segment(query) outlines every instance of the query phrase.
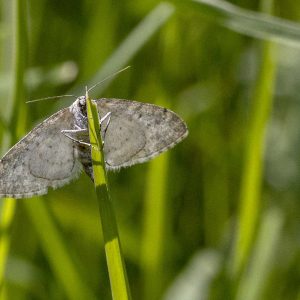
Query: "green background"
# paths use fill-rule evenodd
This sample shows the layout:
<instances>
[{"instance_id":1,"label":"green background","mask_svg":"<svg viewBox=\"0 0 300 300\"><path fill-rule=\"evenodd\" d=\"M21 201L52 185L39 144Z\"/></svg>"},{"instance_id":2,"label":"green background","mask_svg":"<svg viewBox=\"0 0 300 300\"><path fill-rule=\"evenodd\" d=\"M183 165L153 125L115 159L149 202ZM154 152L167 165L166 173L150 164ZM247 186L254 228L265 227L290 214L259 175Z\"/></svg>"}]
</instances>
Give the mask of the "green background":
<instances>
[{"instance_id":1,"label":"green background","mask_svg":"<svg viewBox=\"0 0 300 300\"><path fill-rule=\"evenodd\" d=\"M161 2L152 0L134 1L115 1L1 0L0 44L0 133L2 154L35 125L59 109L73 103L70 98L25 104L26 100L71 93L80 96L89 87L129 64L131 68L90 92L91 98L108 97L123 98L158 104L172 109L185 120L189 128L189 137L169 152L150 162L109 174L110 191L116 214L133 299L193 300L198 299L300 299L300 217L299 213L300 177L300 117L299 86L300 4L296 1L190 1ZM40 198L19 200L0 200L0 299L111 299L109 283L97 204L93 184L83 173L79 179Z\"/></svg>"}]
</instances>

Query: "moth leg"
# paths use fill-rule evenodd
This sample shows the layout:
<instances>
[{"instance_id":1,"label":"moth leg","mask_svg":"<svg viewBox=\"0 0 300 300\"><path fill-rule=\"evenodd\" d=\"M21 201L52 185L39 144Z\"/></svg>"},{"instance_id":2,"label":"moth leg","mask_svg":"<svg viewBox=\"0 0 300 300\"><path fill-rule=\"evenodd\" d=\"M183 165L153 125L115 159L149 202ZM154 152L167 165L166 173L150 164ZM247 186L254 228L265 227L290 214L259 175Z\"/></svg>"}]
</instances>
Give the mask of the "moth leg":
<instances>
[{"instance_id":1,"label":"moth leg","mask_svg":"<svg viewBox=\"0 0 300 300\"><path fill-rule=\"evenodd\" d=\"M109 112L102 118L101 118L100 122L101 126L105 119L108 119L107 122L107 123L104 129L103 136L103 146L104 144L105 138L107 130L109 126L111 118L111 112Z\"/></svg>"},{"instance_id":2,"label":"moth leg","mask_svg":"<svg viewBox=\"0 0 300 300\"><path fill-rule=\"evenodd\" d=\"M107 124L106 124L104 129L103 132L103 138L102 145L104 145L105 138L107 130L109 126L111 118L111 112L109 112L105 114L104 117L103 116L100 120L100 125L101 127L106 119L107 119Z\"/></svg>"},{"instance_id":3,"label":"moth leg","mask_svg":"<svg viewBox=\"0 0 300 300\"><path fill-rule=\"evenodd\" d=\"M87 129L75 129L73 130L62 130L61 133L65 135L65 136L73 141L82 145L85 145L89 147L91 146L91 144L83 141L84 140L77 139L70 134L74 134L76 136L81 133L87 133Z\"/></svg>"},{"instance_id":4,"label":"moth leg","mask_svg":"<svg viewBox=\"0 0 300 300\"><path fill-rule=\"evenodd\" d=\"M82 112L77 112L80 114L81 118L82 118L86 120L87 119L87 115L86 117Z\"/></svg>"},{"instance_id":5,"label":"moth leg","mask_svg":"<svg viewBox=\"0 0 300 300\"><path fill-rule=\"evenodd\" d=\"M91 144L82 140L85 138L87 141L88 139L88 129L86 128L81 128L77 125L75 125L76 129L69 129L63 130L60 132L73 141L82 145L91 146ZM103 141L105 138L106 132L110 122L110 118L111 112L108 112L102 119L101 117L100 124L102 124L108 118L107 123L104 130L104 136ZM103 143L104 145L104 140Z\"/></svg>"},{"instance_id":6,"label":"moth leg","mask_svg":"<svg viewBox=\"0 0 300 300\"><path fill-rule=\"evenodd\" d=\"M87 129L83 129L79 126L76 124L75 125L76 129L84 131L84 130L88 130Z\"/></svg>"},{"instance_id":7,"label":"moth leg","mask_svg":"<svg viewBox=\"0 0 300 300\"><path fill-rule=\"evenodd\" d=\"M60 132L65 133L76 133L74 134L81 133L86 133L87 131L87 129L82 129L77 126L77 125L75 126L79 128L77 129L69 129L63 130Z\"/></svg>"},{"instance_id":8,"label":"moth leg","mask_svg":"<svg viewBox=\"0 0 300 300\"><path fill-rule=\"evenodd\" d=\"M106 113L106 115L100 119L100 123L101 125L103 121L108 118L108 122L107 127L110 121L111 116L111 112L107 112L109 113Z\"/></svg>"}]
</instances>

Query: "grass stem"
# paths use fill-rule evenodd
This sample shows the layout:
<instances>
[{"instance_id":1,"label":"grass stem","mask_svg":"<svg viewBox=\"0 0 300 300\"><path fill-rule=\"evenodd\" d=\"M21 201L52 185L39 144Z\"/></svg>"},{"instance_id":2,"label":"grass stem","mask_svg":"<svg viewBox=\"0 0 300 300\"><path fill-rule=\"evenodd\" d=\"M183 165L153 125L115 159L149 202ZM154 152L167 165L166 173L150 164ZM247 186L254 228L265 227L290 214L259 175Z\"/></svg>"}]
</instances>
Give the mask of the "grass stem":
<instances>
[{"instance_id":1,"label":"grass stem","mask_svg":"<svg viewBox=\"0 0 300 300\"><path fill-rule=\"evenodd\" d=\"M240 205L239 220L237 226L237 233L236 242L234 246L233 261L233 275L239 275L248 260L250 250L252 246L260 212L261 192L265 138L266 126L270 116L273 102L273 91L276 73L275 51L276 46L271 42L265 41L263 45L261 63L254 96L252 109L245 152L244 171L243 169L240 197Z\"/></svg>"},{"instance_id":2,"label":"grass stem","mask_svg":"<svg viewBox=\"0 0 300 300\"><path fill-rule=\"evenodd\" d=\"M126 300L131 298L129 286L119 237L117 225L112 203L109 194L105 163L103 152L100 124L97 107L95 103L93 103L86 92L87 110L91 149L91 153L93 165L94 183L98 202L103 235L105 246L105 250L109 275L113 299L117 300L122 299Z\"/></svg>"},{"instance_id":3,"label":"grass stem","mask_svg":"<svg viewBox=\"0 0 300 300\"><path fill-rule=\"evenodd\" d=\"M12 111L13 114L11 120L10 128L11 142L13 142L25 132L26 109L22 103L24 99L25 90L24 89L24 73L26 58L26 11L26 5L25 1L19 0L14 0L12 4L13 6L13 12L12 21L14 30L13 51L13 70L12 103L13 108ZM16 199L6 198L2 200L0 220L0 299L4 299L6 297L2 293L4 285L5 272L6 264L10 246L10 228L14 219L16 207Z\"/></svg>"}]
</instances>

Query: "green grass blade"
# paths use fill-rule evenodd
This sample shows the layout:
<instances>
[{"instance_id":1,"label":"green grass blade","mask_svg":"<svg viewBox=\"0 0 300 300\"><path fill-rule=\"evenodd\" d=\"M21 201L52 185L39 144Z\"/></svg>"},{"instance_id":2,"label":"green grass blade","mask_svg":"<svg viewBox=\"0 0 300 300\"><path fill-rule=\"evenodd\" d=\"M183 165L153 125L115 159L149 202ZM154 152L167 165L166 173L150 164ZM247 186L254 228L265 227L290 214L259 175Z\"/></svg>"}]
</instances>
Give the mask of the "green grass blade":
<instances>
[{"instance_id":1,"label":"green grass blade","mask_svg":"<svg viewBox=\"0 0 300 300\"><path fill-rule=\"evenodd\" d=\"M259 216L260 207L263 166L263 160L266 126L271 112L273 100L273 94L276 72L276 46L270 42L263 42L262 61L257 80L255 92L252 105L253 105L249 123L248 135L246 145L240 196L240 207L239 220L237 226L237 234L234 247L232 268L233 274L238 275L242 270L247 260L252 245Z\"/></svg>"},{"instance_id":2,"label":"green grass blade","mask_svg":"<svg viewBox=\"0 0 300 300\"><path fill-rule=\"evenodd\" d=\"M82 90L82 86L90 86L102 80L116 71L122 69L130 60L145 44L169 19L173 13L174 9L173 5L166 3L160 3L151 11L139 25L134 28L134 29L114 52L106 61L100 69L88 83L78 87L74 90L69 93L79 95ZM96 94L101 94L112 80L108 80L100 85L96 87L92 92Z\"/></svg>"},{"instance_id":3,"label":"green grass blade","mask_svg":"<svg viewBox=\"0 0 300 300\"><path fill-rule=\"evenodd\" d=\"M13 3L13 16L12 20L14 28L13 55L13 63L12 110L13 114L10 125L12 140L13 141L24 133L25 129L26 109L24 106L24 86L23 81L25 68L27 43L26 42L26 5L24 1L20 0L15 0ZM5 268L10 246L10 228L13 221L16 207L16 199L7 198L2 200L0 226L0 296L2 300L6 296L1 292L4 285Z\"/></svg>"},{"instance_id":4,"label":"green grass blade","mask_svg":"<svg viewBox=\"0 0 300 300\"><path fill-rule=\"evenodd\" d=\"M122 299L122 300L131 299L130 291L120 242L116 220L114 213L112 204L109 193L103 151L99 119L97 107L90 99L86 93L86 95L90 142L91 146L91 153L93 165L94 183L98 202L103 235L108 269L113 299L117 300Z\"/></svg>"},{"instance_id":5,"label":"green grass blade","mask_svg":"<svg viewBox=\"0 0 300 300\"><path fill-rule=\"evenodd\" d=\"M16 204L16 200L14 199L5 199L2 204L0 211L0 267L0 299L5 299L3 298L2 297L2 289L4 285L5 271L6 263L9 252L10 244L10 231L13 219L14 219Z\"/></svg>"},{"instance_id":6,"label":"green grass blade","mask_svg":"<svg viewBox=\"0 0 300 300\"><path fill-rule=\"evenodd\" d=\"M266 125L272 105L272 95L275 73L275 64L273 56L274 46L266 41L263 51L263 61L255 98L255 101L251 118L247 142L245 157L245 164L243 173L240 200L240 213L239 222L237 226L238 230L237 238L235 246L234 259L234 273L239 273L247 259L252 242L254 237L255 229L259 215L260 199L260 195L263 167L263 154L265 133Z\"/></svg>"},{"instance_id":7,"label":"green grass blade","mask_svg":"<svg viewBox=\"0 0 300 300\"><path fill-rule=\"evenodd\" d=\"M283 219L281 211L272 207L263 215L262 222L258 235L257 241L255 245L250 266L242 276L239 286L236 299L241 300L250 300L263 299L263 292L266 287L268 282L268 278L272 272L274 267L274 258L276 261L276 251L278 253L280 236L282 231Z\"/></svg>"},{"instance_id":8,"label":"green grass blade","mask_svg":"<svg viewBox=\"0 0 300 300\"><path fill-rule=\"evenodd\" d=\"M208 17L222 25L242 34L257 38L270 40L298 47L300 46L300 27L297 23L260 13L249 10L243 9L226 1L220 0L203 0L179 1L178 0L174 3L183 4L189 6L189 5L196 9L206 17Z\"/></svg>"},{"instance_id":9,"label":"green grass blade","mask_svg":"<svg viewBox=\"0 0 300 300\"><path fill-rule=\"evenodd\" d=\"M97 299L84 283L73 261L72 260L66 245L61 235L55 225L54 222L41 198L35 198L28 201L24 200L25 207L30 219L33 224L39 238L40 243L52 269L57 278L57 281L61 283L68 298L69 299Z\"/></svg>"},{"instance_id":10,"label":"green grass blade","mask_svg":"<svg viewBox=\"0 0 300 300\"><path fill-rule=\"evenodd\" d=\"M147 300L154 299L159 299L163 284L165 282L164 263L164 256L166 244L166 225L167 207L166 186L168 167L168 154L166 153L151 162L149 169L145 199L145 207L144 228L142 244L141 259L141 267L143 271L144 282L143 299Z\"/></svg>"}]
</instances>

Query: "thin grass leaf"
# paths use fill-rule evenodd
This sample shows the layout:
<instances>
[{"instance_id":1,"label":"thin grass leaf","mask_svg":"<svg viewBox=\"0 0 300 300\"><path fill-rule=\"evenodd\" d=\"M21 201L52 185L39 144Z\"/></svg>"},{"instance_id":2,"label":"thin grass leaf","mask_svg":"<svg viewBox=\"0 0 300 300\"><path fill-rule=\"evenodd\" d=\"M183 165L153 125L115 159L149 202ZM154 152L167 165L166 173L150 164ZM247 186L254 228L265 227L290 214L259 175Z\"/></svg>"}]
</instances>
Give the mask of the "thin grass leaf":
<instances>
[{"instance_id":1,"label":"thin grass leaf","mask_svg":"<svg viewBox=\"0 0 300 300\"><path fill-rule=\"evenodd\" d=\"M13 3L13 15L12 20L14 28L13 55L14 62L13 63L13 83L12 108L13 116L11 120L10 127L11 140L13 141L23 134L25 130L26 109L22 103L24 96L24 71L25 67L27 43L26 42L26 3L21 0L15 0ZM4 294L2 294L2 289L4 285L5 268L10 246L10 233L9 229L13 221L16 207L16 199L7 198L2 200L0 226L0 297L4 299Z\"/></svg>"},{"instance_id":2,"label":"thin grass leaf","mask_svg":"<svg viewBox=\"0 0 300 300\"><path fill-rule=\"evenodd\" d=\"M24 201L26 210L35 229L38 235L40 243L52 269L58 280L63 287L68 299L96 299L96 298L86 285L80 275L80 274L71 258L71 256L62 236L56 227L46 207L41 198L35 198L28 201Z\"/></svg>"},{"instance_id":3,"label":"thin grass leaf","mask_svg":"<svg viewBox=\"0 0 300 300\"><path fill-rule=\"evenodd\" d=\"M239 286L236 299L239 300L250 300L263 299L263 292L267 285L267 279L273 271L275 255L279 248L278 245L284 220L281 212L277 209L271 207L263 216L257 240L254 249L250 265L242 276Z\"/></svg>"},{"instance_id":4,"label":"thin grass leaf","mask_svg":"<svg viewBox=\"0 0 300 300\"><path fill-rule=\"evenodd\" d=\"M108 76L127 65L130 60L150 39L169 19L172 15L174 11L174 8L172 4L162 2L158 5L142 20L138 26L136 26L128 36L106 61L96 74L86 84L79 86L74 90L69 93L77 95L82 91L83 86L91 86L96 83L99 82ZM93 93L100 95L107 87L111 81L110 79L104 83L96 87L93 91Z\"/></svg>"},{"instance_id":5,"label":"thin grass leaf","mask_svg":"<svg viewBox=\"0 0 300 300\"><path fill-rule=\"evenodd\" d=\"M297 23L287 20L261 13L241 8L226 1L220 0L202 0L180 1L176 0L171 2L179 3L177 4L191 6L201 13L205 16L220 24L242 34L261 39L264 39L281 43L297 47L300 47L300 27Z\"/></svg>"},{"instance_id":6,"label":"thin grass leaf","mask_svg":"<svg viewBox=\"0 0 300 300\"><path fill-rule=\"evenodd\" d=\"M117 300L120 299L131 299L130 291L123 257L121 247L116 220L108 189L108 185L104 159L99 118L96 104L92 102L87 93L86 92L87 111L91 149L91 154L93 165L94 183L98 202L103 235L108 269L113 299Z\"/></svg>"},{"instance_id":7,"label":"thin grass leaf","mask_svg":"<svg viewBox=\"0 0 300 300\"><path fill-rule=\"evenodd\" d=\"M166 230L167 226L166 222L167 210L166 184L168 171L168 153L163 154L150 163L149 167L145 197L144 222L144 229L142 242L141 259L141 267L143 271L144 286L143 287L143 299L158 299L162 290L163 282L165 282L164 263L166 243Z\"/></svg>"},{"instance_id":8,"label":"thin grass leaf","mask_svg":"<svg viewBox=\"0 0 300 300\"><path fill-rule=\"evenodd\" d=\"M253 240L260 210L260 206L263 165L263 160L265 133L267 123L272 106L273 88L275 77L275 72L276 64L274 60L274 46L269 42L265 42L263 53L263 61L258 79L249 128L245 157L245 163L242 178L240 201L240 205L239 224L237 224L238 232L235 246L234 263L233 269L235 274L239 273L243 267L248 257Z\"/></svg>"},{"instance_id":9,"label":"thin grass leaf","mask_svg":"<svg viewBox=\"0 0 300 300\"><path fill-rule=\"evenodd\" d=\"M5 273L7 258L9 253L10 245L10 240L11 242L10 236L11 226L14 218L16 205L16 200L14 199L5 199L0 207L0 299L2 299L2 290L4 286Z\"/></svg>"},{"instance_id":10,"label":"thin grass leaf","mask_svg":"<svg viewBox=\"0 0 300 300\"><path fill-rule=\"evenodd\" d=\"M220 269L221 263L221 257L220 253L215 250L211 249L208 249L194 253L192 257L170 285L162 299L165 300L184 300L213 299L215 298L210 298L209 292L212 287L214 278L218 273Z\"/></svg>"},{"instance_id":11,"label":"thin grass leaf","mask_svg":"<svg viewBox=\"0 0 300 300\"><path fill-rule=\"evenodd\" d=\"M251 117L250 115L248 134L246 142L245 154L240 196L240 205L239 220L237 226L237 234L233 254L233 260L232 271L234 275L238 275L243 269L249 257L249 253L254 239L255 231L260 212L261 190L262 183L263 165L265 138L266 128L272 108L273 100L273 92L276 75L276 46L270 42L263 42L262 61L258 76L253 99Z\"/></svg>"}]
</instances>

